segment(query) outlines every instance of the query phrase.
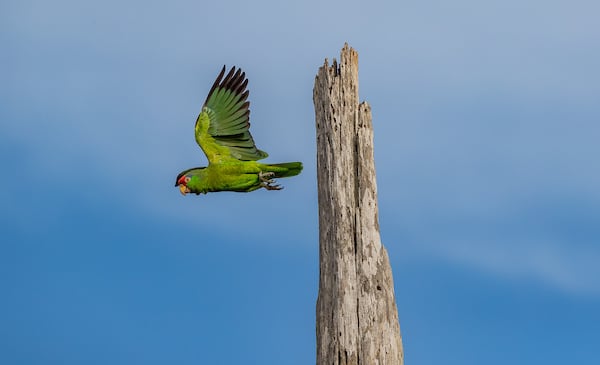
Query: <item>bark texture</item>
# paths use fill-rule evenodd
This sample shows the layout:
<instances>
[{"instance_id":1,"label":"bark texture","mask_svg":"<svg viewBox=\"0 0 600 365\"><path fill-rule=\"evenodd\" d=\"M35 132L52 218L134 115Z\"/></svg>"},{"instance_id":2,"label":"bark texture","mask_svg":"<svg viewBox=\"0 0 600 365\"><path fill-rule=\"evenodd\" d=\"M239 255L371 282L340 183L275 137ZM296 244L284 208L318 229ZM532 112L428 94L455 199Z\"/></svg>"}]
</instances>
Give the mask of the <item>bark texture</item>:
<instances>
[{"instance_id":1,"label":"bark texture","mask_svg":"<svg viewBox=\"0 0 600 365\"><path fill-rule=\"evenodd\" d=\"M346 44L342 50L339 65L335 59L331 67L326 60L317 73L313 94L316 118L320 253L320 278L317 305L317 365L403 365L403 351L391 269L387 253L380 240L377 201L377 193L373 149L373 133L370 106L364 102L359 104L358 87L358 53Z\"/></svg>"}]
</instances>

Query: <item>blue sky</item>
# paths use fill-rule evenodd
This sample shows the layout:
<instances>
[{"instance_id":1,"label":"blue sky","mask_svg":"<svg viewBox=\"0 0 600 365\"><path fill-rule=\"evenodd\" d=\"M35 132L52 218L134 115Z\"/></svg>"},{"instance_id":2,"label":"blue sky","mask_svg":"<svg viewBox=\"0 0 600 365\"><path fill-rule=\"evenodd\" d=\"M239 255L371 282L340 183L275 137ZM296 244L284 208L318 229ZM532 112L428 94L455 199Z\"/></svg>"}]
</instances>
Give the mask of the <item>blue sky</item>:
<instances>
[{"instance_id":1,"label":"blue sky","mask_svg":"<svg viewBox=\"0 0 600 365\"><path fill-rule=\"evenodd\" d=\"M0 362L4 364L308 364L315 360L314 312L318 286L318 243L314 116L312 93L314 78L325 57L335 58L346 41L360 53L360 97L372 104L382 238L391 258L406 359L409 364L505 364L507 357L515 364L598 364L597 344L600 339L600 144L600 47L599 4L593 1L515 1L283 2L27 1L0 4L0 159L4 172L0 181L0 293ZM206 163L193 138L193 123L210 86L223 64L242 66L250 79L252 132L259 147L270 153L269 162L303 160L306 170L298 177L282 181L286 188L279 192L227 193L182 197L172 183L178 171Z\"/></svg>"}]
</instances>

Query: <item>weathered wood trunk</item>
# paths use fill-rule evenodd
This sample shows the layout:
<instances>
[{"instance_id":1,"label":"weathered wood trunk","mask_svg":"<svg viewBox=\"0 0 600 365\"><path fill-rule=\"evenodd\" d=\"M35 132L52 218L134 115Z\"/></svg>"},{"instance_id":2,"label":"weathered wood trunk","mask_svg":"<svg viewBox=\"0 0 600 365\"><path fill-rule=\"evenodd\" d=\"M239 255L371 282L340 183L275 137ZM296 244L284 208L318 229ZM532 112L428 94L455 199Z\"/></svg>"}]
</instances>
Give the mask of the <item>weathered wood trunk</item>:
<instances>
[{"instance_id":1,"label":"weathered wood trunk","mask_svg":"<svg viewBox=\"0 0 600 365\"><path fill-rule=\"evenodd\" d=\"M320 278L317 305L317 365L403 365L403 351L394 292L392 273L387 253L380 241L373 147L373 135L370 106L366 103L359 104L358 89L358 54L346 44L342 50L339 66L335 59L331 68L327 62L320 68L316 77L313 96L316 118L320 253Z\"/></svg>"}]
</instances>

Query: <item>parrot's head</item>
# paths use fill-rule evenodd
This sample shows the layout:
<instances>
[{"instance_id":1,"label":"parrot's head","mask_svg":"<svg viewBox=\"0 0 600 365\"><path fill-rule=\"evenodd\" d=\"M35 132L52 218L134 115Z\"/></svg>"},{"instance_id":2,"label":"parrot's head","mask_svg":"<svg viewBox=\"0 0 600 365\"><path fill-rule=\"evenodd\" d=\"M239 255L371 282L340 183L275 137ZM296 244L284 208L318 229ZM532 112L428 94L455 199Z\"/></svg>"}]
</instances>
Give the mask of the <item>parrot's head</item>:
<instances>
[{"instance_id":1,"label":"parrot's head","mask_svg":"<svg viewBox=\"0 0 600 365\"><path fill-rule=\"evenodd\" d=\"M181 173L177 176L175 186L179 187L181 194L186 195L186 194L191 192L187 185L190 180L191 180L191 176L185 173L189 172L187 171Z\"/></svg>"},{"instance_id":2,"label":"parrot's head","mask_svg":"<svg viewBox=\"0 0 600 365\"><path fill-rule=\"evenodd\" d=\"M176 178L175 187L179 187L180 192L184 195L191 193L200 194L202 191L202 187L198 185L204 178L205 167L199 167L186 170L180 173Z\"/></svg>"}]
</instances>

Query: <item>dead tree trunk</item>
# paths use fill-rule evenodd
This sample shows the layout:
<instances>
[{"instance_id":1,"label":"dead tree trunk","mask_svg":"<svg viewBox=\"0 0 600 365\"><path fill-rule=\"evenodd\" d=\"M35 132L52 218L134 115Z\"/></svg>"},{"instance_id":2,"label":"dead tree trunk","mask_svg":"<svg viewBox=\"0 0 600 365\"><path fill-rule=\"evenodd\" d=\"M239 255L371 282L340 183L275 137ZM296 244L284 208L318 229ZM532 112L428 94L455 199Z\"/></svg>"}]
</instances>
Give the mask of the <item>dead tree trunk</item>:
<instances>
[{"instance_id":1,"label":"dead tree trunk","mask_svg":"<svg viewBox=\"0 0 600 365\"><path fill-rule=\"evenodd\" d=\"M358 88L358 53L346 44L342 50L339 66L335 59L331 68L327 62L320 68L316 77L313 95L316 117L320 253L320 278L317 305L317 365L403 365L403 351L394 292L392 273L386 250L380 242L373 146L373 135L370 106L364 102L359 105Z\"/></svg>"}]
</instances>

